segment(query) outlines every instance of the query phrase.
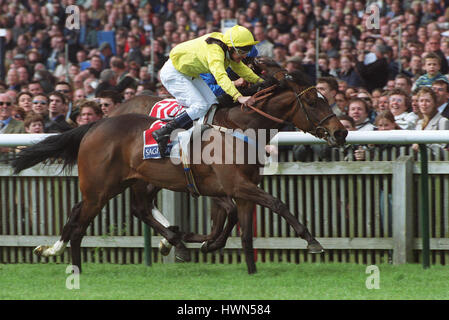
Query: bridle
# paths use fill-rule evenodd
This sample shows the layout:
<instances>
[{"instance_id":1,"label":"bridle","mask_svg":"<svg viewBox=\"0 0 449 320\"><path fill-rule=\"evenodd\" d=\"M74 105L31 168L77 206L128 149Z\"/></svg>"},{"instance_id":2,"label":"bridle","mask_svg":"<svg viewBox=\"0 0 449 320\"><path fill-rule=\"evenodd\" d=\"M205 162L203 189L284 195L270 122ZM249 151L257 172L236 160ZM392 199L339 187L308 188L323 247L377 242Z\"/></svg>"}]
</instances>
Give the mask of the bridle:
<instances>
[{"instance_id":1,"label":"bridle","mask_svg":"<svg viewBox=\"0 0 449 320\"><path fill-rule=\"evenodd\" d=\"M306 119L313 124L314 128L314 132L308 131L319 137L322 135L320 133L319 135L319 130L324 130L322 131L327 132L327 130L323 125L325 122L334 117L336 117L336 114L332 112L316 123L313 121L308 112L307 109L301 101L301 96L305 94L307 92L313 89L317 90L317 95L320 94L317 89L316 86L312 86L303 90L303 91L296 95L297 100L303 112L306 116ZM327 100L324 96L324 98L327 103Z\"/></svg>"},{"instance_id":2,"label":"bridle","mask_svg":"<svg viewBox=\"0 0 449 320\"><path fill-rule=\"evenodd\" d=\"M327 132L327 128L323 127L324 123L336 115L332 112L316 123L310 115L307 109L301 101L301 96L313 89L317 90L317 94L320 94L315 86L311 86L298 93L295 92L295 96L297 101L292 109L287 113L286 117L287 119L296 112L299 107L305 115L307 120L314 126L314 130L309 132L319 137L323 137L322 132ZM255 107L247 105L241 104L241 110L245 112L243 109L245 106L253 110L245 113L252 113L256 112L265 117L271 120L281 124L288 124L289 122L283 119L278 118L268 114L265 112ZM262 100L266 100L269 96L273 95L275 89L278 85L274 85L267 88L261 90L251 97L257 102ZM291 76L285 73L283 69L275 73L276 75L280 72L284 72L284 77L286 79Z\"/></svg>"}]
</instances>

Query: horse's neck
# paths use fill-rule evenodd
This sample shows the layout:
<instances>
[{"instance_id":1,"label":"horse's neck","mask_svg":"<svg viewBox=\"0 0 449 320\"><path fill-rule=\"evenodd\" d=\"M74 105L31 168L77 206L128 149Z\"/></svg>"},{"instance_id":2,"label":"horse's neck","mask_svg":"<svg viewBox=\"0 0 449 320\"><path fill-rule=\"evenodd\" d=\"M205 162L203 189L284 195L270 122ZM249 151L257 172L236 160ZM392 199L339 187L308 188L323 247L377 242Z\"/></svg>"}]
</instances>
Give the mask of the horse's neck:
<instances>
[{"instance_id":1,"label":"horse's neck","mask_svg":"<svg viewBox=\"0 0 449 320\"><path fill-rule=\"evenodd\" d=\"M275 122L256 113L246 113L242 111L240 106L229 108L222 108L216 111L213 121L213 124L221 126L232 129L240 129L244 130L251 129L280 129L281 125Z\"/></svg>"}]
</instances>

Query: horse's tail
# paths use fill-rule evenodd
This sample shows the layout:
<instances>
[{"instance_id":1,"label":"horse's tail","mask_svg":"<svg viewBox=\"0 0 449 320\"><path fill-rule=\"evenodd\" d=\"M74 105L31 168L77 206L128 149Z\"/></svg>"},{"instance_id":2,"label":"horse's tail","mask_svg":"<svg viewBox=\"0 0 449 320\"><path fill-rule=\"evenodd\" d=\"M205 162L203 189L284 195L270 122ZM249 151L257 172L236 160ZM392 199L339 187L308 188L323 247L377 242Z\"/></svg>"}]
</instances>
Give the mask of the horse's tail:
<instances>
[{"instance_id":1,"label":"horse's tail","mask_svg":"<svg viewBox=\"0 0 449 320\"><path fill-rule=\"evenodd\" d=\"M17 174L23 170L31 167L46 160L50 159L55 160L62 159L63 169L67 168L71 169L76 164L78 156L79 147L82 139L85 135L96 122L92 122L70 130L60 134L50 136L38 143L21 150L12 163L14 174Z\"/></svg>"}]
</instances>

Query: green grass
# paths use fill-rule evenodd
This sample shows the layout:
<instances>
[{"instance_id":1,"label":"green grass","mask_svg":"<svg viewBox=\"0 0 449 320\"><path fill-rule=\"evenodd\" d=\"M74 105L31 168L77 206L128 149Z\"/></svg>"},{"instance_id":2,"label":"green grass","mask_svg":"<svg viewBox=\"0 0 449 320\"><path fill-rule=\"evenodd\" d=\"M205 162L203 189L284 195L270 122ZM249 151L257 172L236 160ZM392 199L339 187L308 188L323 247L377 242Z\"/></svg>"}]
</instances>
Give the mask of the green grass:
<instances>
[{"instance_id":1,"label":"green grass","mask_svg":"<svg viewBox=\"0 0 449 320\"><path fill-rule=\"evenodd\" d=\"M262 299L281 300L318 299L449 299L449 267L433 266L427 270L423 270L421 265L415 264L397 266L389 265L379 265L380 275L380 289L366 289L367 274L365 265L347 264L300 264L274 263L257 263L258 274L248 275L244 264L225 265L207 264L155 264L151 267L140 265L87 264L83 264L83 273L80 277L80 289L69 290L65 287L67 277L65 264L0 264L0 299L45 299L146 299L159 300L185 299L204 300L215 299L219 300Z\"/></svg>"}]
</instances>

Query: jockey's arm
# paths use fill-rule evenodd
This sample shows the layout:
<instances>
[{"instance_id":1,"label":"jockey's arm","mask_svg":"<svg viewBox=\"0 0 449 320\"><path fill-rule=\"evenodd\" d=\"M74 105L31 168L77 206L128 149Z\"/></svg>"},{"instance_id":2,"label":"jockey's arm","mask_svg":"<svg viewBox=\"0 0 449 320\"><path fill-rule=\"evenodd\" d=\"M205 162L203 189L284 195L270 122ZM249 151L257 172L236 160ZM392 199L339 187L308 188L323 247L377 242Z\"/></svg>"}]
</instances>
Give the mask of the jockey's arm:
<instances>
[{"instance_id":1,"label":"jockey's arm","mask_svg":"<svg viewBox=\"0 0 449 320\"><path fill-rule=\"evenodd\" d=\"M224 58L224 54L222 50L219 46L211 46L211 50L208 53L208 64L210 73L214 76L217 83L223 90L225 92L232 97L234 101L237 101L241 94L236 87L229 77L226 71L224 63L223 64Z\"/></svg>"},{"instance_id":2,"label":"jockey's arm","mask_svg":"<svg viewBox=\"0 0 449 320\"><path fill-rule=\"evenodd\" d=\"M256 83L261 82L264 80L261 78L250 69L247 65L242 62L237 63L233 61L232 60L230 66L235 73L242 78L251 83Z\"/></svg>"}]
</instances>

